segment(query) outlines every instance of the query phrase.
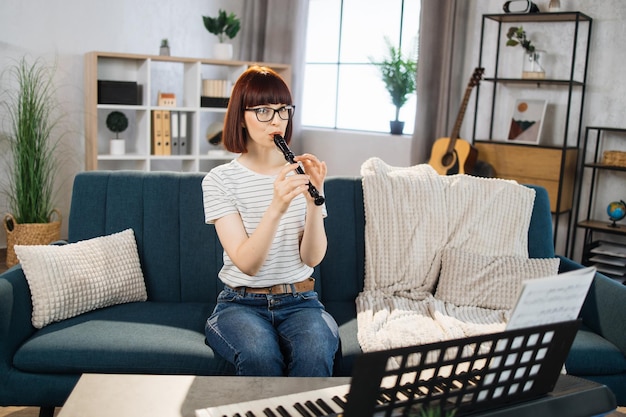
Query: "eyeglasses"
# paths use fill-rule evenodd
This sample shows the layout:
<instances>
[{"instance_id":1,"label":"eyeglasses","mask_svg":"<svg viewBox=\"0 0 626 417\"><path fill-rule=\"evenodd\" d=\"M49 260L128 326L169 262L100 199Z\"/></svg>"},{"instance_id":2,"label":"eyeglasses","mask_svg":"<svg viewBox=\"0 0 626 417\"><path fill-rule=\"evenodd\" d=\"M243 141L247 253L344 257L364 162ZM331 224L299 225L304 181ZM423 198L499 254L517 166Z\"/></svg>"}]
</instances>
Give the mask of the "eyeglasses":
<instances>
[{"instance_id":1,"label":"eyeglasses","mask_svg":"<svg viewBox=\"0 0 626 417\"><path fill-rule=\"evenodd\" d=\"M260 122L269 122L273 120L276 114L278 114L279 118L283 120L288 120L293 117L293 114L295 110L295 106L291 105L287 105L276 109L269 107L259 107L255 108L245 109L245 111L251 111L255 112L257 120Z\"/></svg>"}]
</instances>

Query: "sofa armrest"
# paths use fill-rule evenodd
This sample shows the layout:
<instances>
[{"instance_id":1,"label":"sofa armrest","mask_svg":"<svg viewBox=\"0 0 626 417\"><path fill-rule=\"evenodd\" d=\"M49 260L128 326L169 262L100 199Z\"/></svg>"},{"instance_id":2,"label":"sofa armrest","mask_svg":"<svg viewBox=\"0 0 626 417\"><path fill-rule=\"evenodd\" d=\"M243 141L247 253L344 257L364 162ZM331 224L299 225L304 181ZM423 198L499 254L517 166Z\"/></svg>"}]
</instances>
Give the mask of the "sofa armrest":
<instances>
[{"instance_id":1,"label":"sofa armrest","mask_svg":"<svg viewBox=\"0 0 626 417\"><path fill-rule=\"evenodd\" d=\"M14 354L24 341L34 333L35 329L32 325L32 303L30 290L22 269L19 264L0 275L0 368L11 367Z\"/></svg>"},{"instance_id":2,"label":"sofa armrest","mask_svg":"<svg viewBox=\"0 0 626 417\"><path fill-rule=\"evenodd\" d=\"M580 315L584 324L594 332L600 335L615 345L626 355L626 333L624 330L624 317L626 317L626 285L623 284L600 273L596 273L582 308ZM565 272L570 270L582 268L581 265L567 258L559 256L561 260L560 272Z\"/></svg>"}]
</instances>

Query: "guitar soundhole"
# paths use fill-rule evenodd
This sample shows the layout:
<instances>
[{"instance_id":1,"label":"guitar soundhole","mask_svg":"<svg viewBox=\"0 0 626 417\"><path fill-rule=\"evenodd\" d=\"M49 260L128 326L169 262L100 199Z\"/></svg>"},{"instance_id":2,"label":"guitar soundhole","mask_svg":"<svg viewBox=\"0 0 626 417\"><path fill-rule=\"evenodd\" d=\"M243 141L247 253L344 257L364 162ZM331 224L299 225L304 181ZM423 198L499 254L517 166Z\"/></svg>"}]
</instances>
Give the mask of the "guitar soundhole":
<instances>
[{"instance_id":1,"label":"guitar soundhole","mask_svg":"<svg viewBox=\"0 0 626 417\"><path fill-rule=\"evenodd\" d=\"M442 158L442 165L447 166L445 167L452 165L452 164L454 161L454 156L452 152L447 152Z\"/></svg>"}]
</instances>

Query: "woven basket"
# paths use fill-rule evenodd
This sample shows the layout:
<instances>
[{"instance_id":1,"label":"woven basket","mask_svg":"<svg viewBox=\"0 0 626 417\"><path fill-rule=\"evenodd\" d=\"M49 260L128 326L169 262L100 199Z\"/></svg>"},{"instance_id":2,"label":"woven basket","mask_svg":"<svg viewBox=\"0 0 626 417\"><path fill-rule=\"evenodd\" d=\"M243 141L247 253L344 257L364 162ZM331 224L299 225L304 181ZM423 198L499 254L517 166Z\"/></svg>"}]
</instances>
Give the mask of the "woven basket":
<instances>
[{"instance_id":1,"label":"woven basket","mask_svg":"<svg viewBox=\"0 0 626 417\"><path fill-rule=\"evenodd\" d=\"M54 209L49 217L51 219L55 213L58 220L40 224L34 223L27 223L19 224L11 214L7 214L4 218L3 223L6 232L7 240L7 250L6 261L7 267L11 267L19 263L14 250L14 245L46 245L51 243L60 239L61 215L59 211Z\"/></svg>"},{"instance_id":2,"label":"woven basket","mask_svg":"<svg viewBox=\"0 0 626 417\"><path fill-rule=\"evenodd\" d=\"M603 154L603 158L602 162L603 164L611 166L626 167L626 152L622 151L605 151Z\"/></svg>"}]
</instances>

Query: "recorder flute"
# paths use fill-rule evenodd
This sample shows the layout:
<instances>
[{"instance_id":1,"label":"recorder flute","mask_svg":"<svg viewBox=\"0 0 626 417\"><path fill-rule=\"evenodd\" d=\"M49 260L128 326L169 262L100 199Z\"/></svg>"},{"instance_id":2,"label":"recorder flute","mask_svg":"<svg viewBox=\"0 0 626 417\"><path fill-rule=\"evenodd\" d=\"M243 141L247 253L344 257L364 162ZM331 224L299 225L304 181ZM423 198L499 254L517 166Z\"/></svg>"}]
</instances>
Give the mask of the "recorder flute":
<instances>
[{"instance_id":1,"label":"recorder flute","mask_svg":"<svg viewBox=\"0 0 626 417\"><path fill-rule=\"evenodd\" d=\"M296 163L293 152L289 148L284 139L284 138L279 135L274 135L274 142L283 154L286 160L290 163ZM308 184L308 191L310 195L314 198L314 203L319 206L325 203L325 198L321 196L315 186L310 182ZM296 172L300 174L306 174L300 165L296 168Z\"/></svg>"}]
</instances>

